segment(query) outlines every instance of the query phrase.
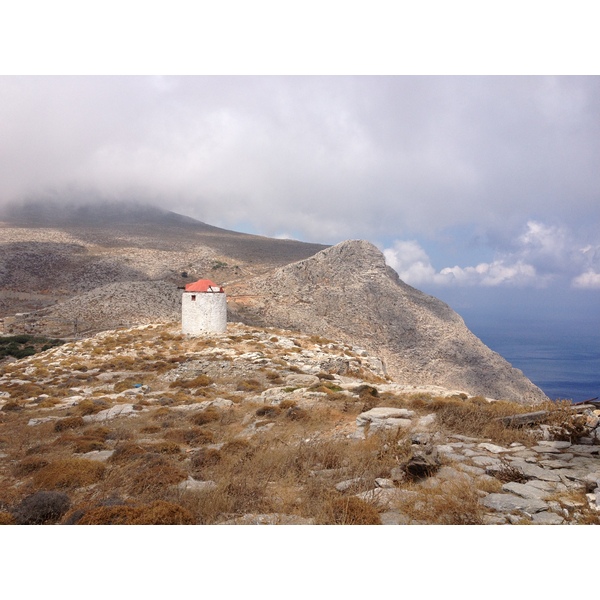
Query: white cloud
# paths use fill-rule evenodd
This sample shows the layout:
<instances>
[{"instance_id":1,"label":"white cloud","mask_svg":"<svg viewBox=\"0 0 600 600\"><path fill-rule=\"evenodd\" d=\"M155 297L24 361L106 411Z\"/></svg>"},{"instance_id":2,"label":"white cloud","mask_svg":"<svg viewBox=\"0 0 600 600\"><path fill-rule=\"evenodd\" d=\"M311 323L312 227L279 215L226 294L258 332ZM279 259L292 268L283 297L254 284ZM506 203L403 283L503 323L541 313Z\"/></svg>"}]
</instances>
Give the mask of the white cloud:
<instances>
[{"instance_id":1,"label":"white cloud","mask_svg":"<svg viewBox=\"0 0 600 600\"><path fill-rule=\"evenodd\" d=\"M393 268L398 274L402 280L411 285L420 285L435 282L440 276L435 271L428 256L421 246L415 241L406 241L396 240L392 248L384 249L383 253L385 257L387 264Z\"/></svg>"},{"instance_id":2,"label":"white cloud","mask_svg":"<svg viewBox=\"0 0 600 600\"><path fill-rule=\"evenodd\" d=\"M572 287L583 289L600 289L600 274L591 269L573 278L572 283Z\"/></svg>"},{"instance_id":3,"label":"white cloud","mask_svg":"<svg viewBox=\"0 0 600 600\"><path fill-rule=\"evenodd\" d=\"M442 269L440 273L443 276L448 277L445 282L450 283L450 277L455 283L470 285L496 286L501 285L526 285L539 282L535 269L532 265L519 261L507 264L504 260L498 260L491 263L481 263L474 267L468 267L462 268L458 266Z\"/></svg>"},{"instance_id":4,"label":"white cloud","mask_svg":"<svg viewBox=\"0 0 600 600\"><path fill-rule=\"evenodd\" d=\"M554 281L570 282L574 288L600 288L600 246L588 245L581 247L577 239L568 229L531 220L527 222L524 232L507 246L511 249L498 253L491 262L482 262L474 266L459 266L445 267L437 271L426 252L416 241L395 241L392 247L383 251L389 265L396 270L402 279L413 286L427 284L469 286L524 286L545 287Z\"/></svg>"}]
</instances>

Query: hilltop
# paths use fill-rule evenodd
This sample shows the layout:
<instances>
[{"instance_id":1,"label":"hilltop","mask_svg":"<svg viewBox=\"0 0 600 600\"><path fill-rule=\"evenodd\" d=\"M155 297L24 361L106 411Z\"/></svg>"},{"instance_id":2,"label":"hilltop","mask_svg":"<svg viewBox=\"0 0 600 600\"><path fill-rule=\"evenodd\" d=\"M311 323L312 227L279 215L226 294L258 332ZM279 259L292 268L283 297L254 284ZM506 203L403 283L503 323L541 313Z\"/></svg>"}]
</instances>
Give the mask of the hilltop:
<instances>
[{"instance_id":1,"label":"hilltop","mask_svg":"<svg viewBox=\"0 0 600 600\"><path fill-rule=\"evenodd\" d=\"M6 332L63 337L86 334L117 327L178 320L180 312L180 286L206 276L226 287L230 320L265 326L277 326L330 337L363 346L381 358L389 374L404 384L435 385L465 389L468 393L529 403L547 400L542 391L474 336L450 307L402 282L386 264L382 253L370 243L358 240L343 242L333 247L290 240L278 240L224 230L162 209L134 205L75 206L55 205L31 205L5 212L0 247L0 308Z\"/></svg>"},{"instance_id":2,"label":"hilltop","mask_svg":"<svg viewBox=\"0 0 600 600\"><path fill-rule=\"evenodd\" d=\"M592 406L577 410L551 403L535 407L471 396L460 389L399 384L386 376L381 361L363 348L319 336L275 328L229 323L227 332L194 338L182 335L178 323L145 325L101 333L1 365L0 369L0 523L127 524L402 524L599 523L598 454L599 420ZM510 426L520 418L530 425Z\"/></svg>"}]
</instances>

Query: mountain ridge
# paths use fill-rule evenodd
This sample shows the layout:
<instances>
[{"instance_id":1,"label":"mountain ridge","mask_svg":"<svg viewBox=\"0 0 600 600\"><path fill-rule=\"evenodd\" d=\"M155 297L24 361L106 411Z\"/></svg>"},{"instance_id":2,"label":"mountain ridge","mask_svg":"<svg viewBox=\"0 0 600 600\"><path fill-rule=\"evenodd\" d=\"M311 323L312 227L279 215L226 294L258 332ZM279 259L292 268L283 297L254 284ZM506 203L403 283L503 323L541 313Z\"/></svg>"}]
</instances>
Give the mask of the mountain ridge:
<instances>
[{"instance_id":1,"label":"mountain ridge","mask_svg":"<svg viewBox=\"0 0 600 600\"><path fill-rule=\"evenodd\" d=\"M33 327L77 320L79 329L98 330L173 318L180 309L176 288L194 279L208 277L227 287L230 319L263 326L272 326L329 336L378 352L384 359L390 373L404 383L436 385L464 389L470 393L525 402L547 401L542 391L479 340L449 306L403 282L374 245L364 240L349 240L333 246L267 238L223 230L185 218L180 227L166 210L149 210L113 229L111 219L88 228L81 220L77 226L28 228L0 225L5 243L0 244L0 316L11 316L17 308L33 309L29 324ZM142 223L144 214L167 219L169 227ZM163 293L150 295L147 286L166 286ZM97 220L101 207L83 215Z\"/></svg>"}]
</instances>

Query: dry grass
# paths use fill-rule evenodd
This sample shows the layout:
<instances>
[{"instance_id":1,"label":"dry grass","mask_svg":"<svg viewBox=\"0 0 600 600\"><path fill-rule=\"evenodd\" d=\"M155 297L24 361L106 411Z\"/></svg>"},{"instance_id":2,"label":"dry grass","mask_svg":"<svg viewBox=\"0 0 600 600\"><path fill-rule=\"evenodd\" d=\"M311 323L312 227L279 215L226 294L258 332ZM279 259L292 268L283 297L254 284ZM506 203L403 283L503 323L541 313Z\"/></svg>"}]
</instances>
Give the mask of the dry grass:
<instances>
[{"instance_id":1,"label":"dry grass","mask_svg":"<svg viewBox=\"0 0 600 600\"><path fill-rule=\"evenodd\" d=\"M532 428L506 428L497 417L541 409L500 402L491 404L482 398L435 398L427 394L405 395L378 392L377 383L384 379L373 376L358 382L351 392L340 389L331 373L319 372L319 383L310 389L323 395L295 393L275 407L256 402L254 396L265 388L282 384L284 374L303 370L275 356L267 366L231 363L214 354L199 357L192 354L215 346L214 340L185 339L161 328L154 333L112 334L103 344L121 356L108 357L100 352L93 356L94 344L78 346L77 355L48 370L48 380L37 382L31 366L12 367L13 376L29 381L14 387L18 398L0 413L0 450L9 456L0 481L0 518L35 490L67 490L75 508L62 522L142 524L166 523L220 523L248 513L279 513L303 517L320 524L380 524L379 507L353 495L376 488L375 478L391 478L392 469L402 468L412 453L407 430L396 435L370 432L366 441L346 438L355 425L354 414L377 405L412 408L418 416L435 413L441 438L449 433L489 439L498 444L537 441ZM504 481L518 481L519 474L506 471L493 478L484 478L468 486L444 482L436 488L417 483L400 482L401 489L411 493L397 507L415 523L466 524L482 522L481 492L498 492ZM149 382L151 393L136 397L138 411L135 418L121 418L95 426L85 424L82 418L114 405L110 392ZM216 395L236 402L231 409L184 410L185 406ZM244 352L260 349L266 357L271 351L247 328L241 328L237 349ZM75 395L85 386L89 395L74 408L49 410L60 397ZM74 458L72 454L114 448L113 455L105 464ZM552 405L547 425L561 427L567 419L567 407ZM178 484L189 477L211 483L202 491L183 490ZM48 415L61 419L28 428L28 419ZM297 335L297 352L321 342ZM43 402L26 402L41 391L51 396ZM336 344L332 354L347 355L350 349ZM334 488L339 482L354 481L343 493ZM278 332L260 333L264 339L290 335ZM580 518L592 522L596 516L584 509ZM89 372L94 368L105 372L95 381ZM177 368L177 379L159 374ZM568 430L566 436L577 436L577 422ZM118 367L124 371L110 375L105 371ZM115 495L118 505L107 503Z\"/></svg>"},{"instance_id":2,"label":"dry grass","mask_svg":"<svg viewBox=\"0 0 600 600\"><path fill-rule=\"evenodd\" d=\"M4 511L0 511L0 525L15 525L16 521L14 517L11 513Z\"/></svg>"},{"instance_id":3,"label":"dry grass","mask_svg":"<svg viewBox=\"0 0 600 600\"><path fill-rule=\"evenodd\" d=\"M99 462L85 459L69 458L54 460L47 465L36 471L33 477L33 482L38 489L49 489L76 488L93 484L98 482L102 477L106 469L105 465Z\"/></svg>"},{"instance_id":4,"label":"dry grass","mask_svg":"<svg viewBox=\"0 0 600 600\"><path fill-rule=\"evenodd\" d=\"M506 445L515 442L531 445L536 442L536 435L528 428L511 428L504 425L499 419L503 417L531 411L532 407L501 401L491 403L482 398L477 397L466 400L459 398L453 397L449 398L434 398L425 404L428 411L436 414L438 423L446 431L474 437L493 439L497 444ZM410 402L410 406L419 406L420 400Z\"/></svg>"},{"instance_id":5,"label":"dry grass","mask_svg":"<svg viewBox=\"0 0 600 600\"><path fill-rule=\"evenodd\" d=\"M333 498L327 508L327 514L325 518L326 523L345 525L381 525L381 520L378 509L372 504L353 496L345 498Z\"/></svg>"},{"instance_id":6,"label":"dry grass","mask_svg":"<svg viewBox=\"0 0 600 600\"><path fill-rule=\"evenodd\" d=\"M485 509L480 503L480 498L476 487L460 482L448 482L437 488L426 488L415 486L406 489L413 494L408 494L396 501L396 509L416 522L426 524L451 525L478 525L483 524L483 518L485 514Z\"/></svg>"},{"instance_id":7,"label":"dry grass","mask_svg":"<svg viewBox=\"0 0 600 600\"><path fill-rule=\"evenodd\" d=\"M195 518L190 512L181 506L162 500L158 500L148 504L137 506L122 505L98 507L87 510L84 514L76 523L82 525L191 525L196 523Z\"/></svg>"},{"instance_id":8,"label":"dry grass","mask_svg":"<svg viewBox=\"0 0 600 600\"><path fill-rule=\"evenodd\" d=\"M66 417L55 422L54 431L59 432L71 429L75 429L84 426L84 422L81 416L71 416L70 417Z\"/></svg>"}]
</instances>

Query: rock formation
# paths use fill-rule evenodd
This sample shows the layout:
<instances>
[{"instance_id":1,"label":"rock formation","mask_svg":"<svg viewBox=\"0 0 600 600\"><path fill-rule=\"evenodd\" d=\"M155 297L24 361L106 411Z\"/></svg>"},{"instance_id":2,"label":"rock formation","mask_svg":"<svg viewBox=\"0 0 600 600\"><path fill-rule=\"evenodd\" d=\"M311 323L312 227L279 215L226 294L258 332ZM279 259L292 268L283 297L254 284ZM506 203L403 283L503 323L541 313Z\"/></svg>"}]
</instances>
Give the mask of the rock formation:
<instances>
[{"instance_id":1,"label":"rock formation","mask_svg":"<svg viewBox=\"0 0 600 600\"><path fill-rule=\"evenodd\" d=\"M280 268L229 288L231 316L250 324L274 326L331 337L359 345L383 358L390 376L400 383L437 385L465 389L468 393L529 403L547 399L543 392L499 355L491 350L469 331L460 316L444 303L402 282L394 271L386 265L382 253L367 241L346 241L306 259Z\"/></svg>"}]
</instances>

